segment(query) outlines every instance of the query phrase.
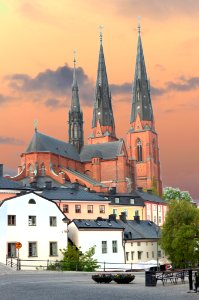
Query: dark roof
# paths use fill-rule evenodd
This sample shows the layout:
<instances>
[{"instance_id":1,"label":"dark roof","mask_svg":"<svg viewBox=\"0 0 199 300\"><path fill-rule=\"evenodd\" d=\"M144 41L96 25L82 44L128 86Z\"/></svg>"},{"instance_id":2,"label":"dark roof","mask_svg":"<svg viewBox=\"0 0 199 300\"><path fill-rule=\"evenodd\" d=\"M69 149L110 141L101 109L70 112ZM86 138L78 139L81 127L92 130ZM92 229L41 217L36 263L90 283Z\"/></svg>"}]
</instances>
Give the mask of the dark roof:
<instances>
[{"instance_id":1,"label":"dark roof","mask_svg":"<svg viewBox=\"0 0 199 300\"><path fill-rule=\"evenodd\" d=\"M124 226L120 223L116 221L104 220L88 220L84 219L78 220L80 219L74 219L73 221L77 228L82 229L80 228L87 229L95 228L102 229L124 229Z\"/></svg>"},{"instance_id":2,"label":"dark roof","mask_svg":"<svg viewBox=\"0 0 199 300\"><path fill-rule=\"evenodd\" d=\"M125 193L118 193L113 195L107 194L105 194L105 198L106 197L110 200L112 205L116 205L135 206L144 206L144 200L137 195L138 194L133 193L129 194ZM119 203L115 202L115 198L119 198ZM131 199L135 200L133 201L134 203L131 202Z\"/></svg>"},{"instance_id":3,"label":"dark roof","mask_svg":"<svg viewBox=\"0 0 199 300\"><path fill-rule=\"evenodd\" d=\"M67 181L63 184L59 183L59 182L54 180L52 177L48 176L38 176L33 180L37 182L36 183L37 188L45 188L46 184L46 182L47 182L51 181L52 183L52 187L58 187L65 186L65 187L69 186L69 187L71 186L71 182ZM24 178L19 181L24 187L29 187L30 189L31 185L30 182L30 178L28 177L26 177Z\"/></svg>"},{"instance_id":4,"label":"dark roof","mask_svg":"<svg viewBox=\"0 0 199 300\"><path fill-rule=\"evenodd\" d=\"M16 182L0 176L0 189L9 189L22 190L24 189L22 185L21 184Z\"/></svg>"},{"instance_id":5,"label":"dark roof","mask_svg":"<svg viewBox=\"0 0 199 300\"><path fill-rule=\"evenodd\" d=\"M124 238L125 240L150 239L156 239L160 237L160 227L157 226L154 222L146 220L145 221L143 220L138 221L134 220L128 220L125 222L119 220L117 221L120 225L125 227L124 234Z\"/></svg>"},{"instance_id":6,"label":"dark roof","mask_svg":"<svg viewBox=\"0 0 199 300\"><path fill-rule=\"evenodd\" d=\"M40 195L41 195L48 199L55 200L76 200L97 201L110 201L98 195L99 194L89 192L82 189L66 188L54 188L52 189L44 189Z\"/></svg>"},{"instance_id":7,"label":"dark roof","mask_svg":"<svg viewBox=\"0 0 199 300\"><path fill-rule=\"evenodd\" d=\"M160 197L151 193L143 192L136 190L134 193L141 197L144 201L154 202L159 203L166 204L166 201Z\"/></svg>"},{"instance_id":8,"label":"dark roof","mask_svg":"<svg viewBox=\"0 0 199 300\"><path fill-rule=\"evenodd\" d=\"M123 145L123 141L121 138L120 140L112 142L97 144L84 145L80 153L80 158L82 162L89 161L91 161L93 157L95 157L97 150L99 154L100 152L100 157L105 160L107 159L111 159L115 158L120 155L121 155L121 150Z\"/></svg>"},{"instance_id":9,"label":"dark roof","mask_svg":"<svg viewBox=\"0 0 199 300\"><path fill-rule=\"evenodd\" d=\"M79 154L78 154L77 150L72 144L64 142L54 138L35 131L35 133L28 147L25 152L25 153L38 152L49 152L78 161L80 160Z\"/></svg>"}]
</instances>

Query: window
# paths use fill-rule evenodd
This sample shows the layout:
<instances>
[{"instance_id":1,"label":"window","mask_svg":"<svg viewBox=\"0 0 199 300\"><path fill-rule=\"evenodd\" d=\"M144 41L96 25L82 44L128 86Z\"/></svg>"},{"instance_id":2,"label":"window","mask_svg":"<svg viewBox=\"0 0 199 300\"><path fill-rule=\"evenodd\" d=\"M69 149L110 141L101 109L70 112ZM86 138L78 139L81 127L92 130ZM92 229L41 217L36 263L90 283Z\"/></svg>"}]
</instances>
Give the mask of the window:
<instances>
[{"instance_id":1,"label":"window","mask_svg":"<svg viewBox=\"0 0 199 300\"><path fill-rule=\"evenodd\" d=\"M41 169L41 176L45 176L46 174L45 166L42 162Z\"/></svg>"},{"instance_id":2,"label":"window","mask_svg":"<svg viewBox=\"0 0 199 300\"><path fill-rule=\"evenodd\" d=\"M75 212L77 213L81 213L81 205L75 205Z\"/></svg>"},{"instance_id":3,"label":"window","mask_svg":"<svg viewBox=\"0 0 199 300\"><path fill-rule=\"evenodd\" d=\"M129 252L126 252L126 261L130 260L129 259Z\"/></svg>"},{"instance_id":4,"label":"window","mask_svg":"<svg viewBox=\"0 0 199 300\"><path fill-rule=\"evenodd\" d=\"M118 204L119 204L119 198L115 198L115 203Z\"/></svg>"},{"instance_id":5,"label":"window","mask_svg":"<svg viewBox=\"0 0 199 300\"><path fill-rule=\"evenodd\" d=\"M139 216L139 210L135 210L135 216Z\"/></svg>"},{"instance_id":6,"label":"window","mask_svg":"<svg viewBox=\"0 0 199 300\"><path fill-rule=\"evenodd\" d=\"M107 253L107 241L102 241L102 251L103 255L105 253Z\"/></svg>"},{"instance_id":7,"label":"window","mask_svg":"<svg viewBox=\"0 0 199 300\"><path fill-rule=\"evenodd\" d=\"M161 257L161 250L158 250L158 257Z\"/></svg>"},{"instance_id":8,"label":"window","mask_svg":"<svg viewBox=\"0 0 199 300\"><path fill-rule=\"evenodd\" d=\"M134 199L130 199L130 204L134 204Z\"/></svg>"},{"instance_id":9,"label":"window","mask_svg":"<svg viewBox=\"0 0 199 300\"><path fill-rule=\"evenodd\" d=\"M93 213L93 205L87 205L87 212L89 213Z\"/></svg>"},{"instance_id":10,"label":"window","mask_svg":"<svg viewBox=\"0 0 199 300\"><path fill-rule=\"evenodd\" d=\"M117 215L118 212L117 209L113 209L113 214Z\"/></svg>"},{"instance_id":11,"label":"window","mask_svg":"<svg viewBox=\"0 0 199 300\"><path fill-rule=\"evenodd\" d=\"M8 215L8 225L11 226L15 226L16 224L16 215Z\"/></svg>"},{"instance_id":12,"label":"window","mask_svg":"<svg viewBox=\"0 0 199 300\"><path fill-rule=\"evenodd\" d=\"M154 162L156 165L157 160L156 147L155 140L153 140L152 144L153 152L153 156Z\"/></svg>"},{"instance_id":13,"label":"window","mask_svg":"<svg viewBox=\"0 0 199 300\"><path fill-rule=\"evenodd\" d=\"M122 211L124 212L127 217L128 215L128 211L129 210L125 209Z\"/></svg>"},{"instance_id":14,"label":"window","mask_svg":"<svg viewBox=\"0 0 199 300\"><path fill-rule=\"evenodd\" d=\"M142 251L139 251L137 252L138 256L138 260L141 260L142 258Z\"/></svg>"},{"instance_id":15,"label":"window","mask_svg":"<svg viewBox=\"0 0 199 300\"><path fill-rule=\"evenodd\" d=\"M142 143L140 139L138 139L137 142L137 161L140 162L142 161Z\"/></svg>"},{"instance_id":16,"label":"window","mask_svg":"<svg viewBox=\"0 0 199 300\"><path fill-rule=\"evenodd\" d=\"M28 175L30 178L33 174L33 169L32 165L29 165L28 170Z\"/></svg>"},{"instance_id":17,"label":"window","mask_svg":"<svg viewBox=\"0 0 199 300\"><path fill-rule=\"evenodd\" d=\"M105 213L105 205L100 205L99 208L99 213Z\"/></svg>"},{"instance_id":18,"label":"window","mask_svg":"<svg viewBox=\"0 0 199 300\"><path fill-rule=\"evenodd\" d=\"M53 216L50 216L50 226L54 226L52 227L57 226L57 217Z\"/></svg>"},{"instance_id":19,"label":"window","mask_svg":"<svg viewBox=\"0 0 199 300\"><path fill-rule=\"evenodd\" d=\"M156 223L157 219L155 215L153 218L153 222Z\"/></svg>"},{"instance_id":20,"label":"window","mask_svg":"<svg viewBox=\"0 0 199 300\"><path fill-rule=\"evenodd\" d=\"M31 204L36 204L36 201L34 199L30 199L28 203Z\"/></svg>"},{"instance_id":21,"label":"window","mask_svg":"<svg viewBox=\"0 0 199 300\"><path fill-rule=\"evenodd\" d=\"M153 211L157 211L157 205L153 205Z\"/></svg>"},{"instance_id":22,"label":"window","mask_svg":"<svg viewBox=\"0 0 199 300\"><path fill-rule=\"evenodd\" d=\"M50 242L49 247L50 245L49 251L50 249L50 256L58 256L57 246L57 242Z\"/></svg>"},{"instance_id":23,"label":"window","mask_svg":"<svg viewBox=\"0 0 199 300\"><path fill-rule=\"evenodd\" d=\"M31 226L36 226L36 216L29 216L28 219L28 225Z\"/></svg>"},{"instance_id":24,"label":"window","mask_svg":"<svg viewBox=\"0 0 199 300\"><path fill-rule=\"evenodd\" d=\"M131 251L131 260L134 260L134 251Z\"/></svg>"},{"instance_id":25,"label":"window","mask_svg":"<svg viewBox=\"0 0 199 300\"><path fill-rule=\"evenodd\" d=\"M113 240L115 241L112 241L112 251L113 253L117 253L118 252L117 245L117 241Z\"/></svg>"},{"instance_id":26,"label":"window","mask_svg":"<svg viewBox=\"0 0 199 300\"><path fill-rule=\"evenodd\" d=\"M133 242L131 242L131 246L133 246Z\"/></svg>"},{"instance_id":27,"label":"window","mask_svg":"<svg viewBox=\"0 0 199 300\"><path fill-rule=\"evenodd\" d=\"M35 242L29 242L28 245L28 256L31 257L36 257L37 255L37 243Z\"/></svg>"},{"instance_id":28,"label":"window","mask_svg":"<svg viewBox=\"0 0 199 300\"><path fill-rule=\"evenodd\" d=\"M16 244L14 243L8 243L7 246L7 256L10 257L16 257Z\"/></svg>"},{"instance_id":29,"label":"window","mask_svg":"<svg viewBox=\"0 0 199 300\"><path fill-rule=\"evenodd\" d=\"M146 252L146 257L149 258L149 252Z\"/></svg>"},{"instance_id":30,"label":"window","mask_svg":"<svg viewBox=\"0 0 199 300\"><path fill-rule=\"evenodd\" d=\"M152 258L154 258L154 251L152 251Z\"/></svg>"},{"instance_id":31,"label":"window","mask_svg":"<svg viewBox=\"0 0 199 300\"><path fill-rule=\"evenodd\" d=\"M137 242L137 246L140 246L142 244L139 242Z\"/></svg>"},{"instance_id":32,"label":"window","mask_svg":"<svg viewBox=\"0 0 199 300\"><path fill-rule=\"evenodd\" d=\"M161 212L162 210L162 206L160 204L158 207L158 211Z\"/></svg>"},{"instance_id":33,"label":"window","mask_svg":"<svg viewBox=\"0 0 199 300\"><path fill-rule=\"evenodd\" d=\"M65 213L69 213L69 206L66 204L64 204L63 207L63 212Z\"/></svg>"},{"instance_id":34,"label":"window","mask_svg":"<svg viewBox=\"0 0 199 300\"><path fill-rule=\"evenodd\" d=\"M162 223L162 217L160 216L159 215L158 220L159 224Z\"/></svg>"}]
</instances>

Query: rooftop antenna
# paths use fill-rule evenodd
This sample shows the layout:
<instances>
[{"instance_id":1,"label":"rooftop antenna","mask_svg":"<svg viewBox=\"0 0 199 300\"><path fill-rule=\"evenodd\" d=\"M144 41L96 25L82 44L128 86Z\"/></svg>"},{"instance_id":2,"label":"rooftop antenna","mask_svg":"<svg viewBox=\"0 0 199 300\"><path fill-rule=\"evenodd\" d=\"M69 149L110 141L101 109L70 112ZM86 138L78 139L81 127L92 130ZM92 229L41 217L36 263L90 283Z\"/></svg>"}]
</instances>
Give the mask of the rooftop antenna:
<instances>
[{"instance_id":1,"label":"rooftop antenna","mask_svg":"<svg viewBox=\"0 0 199 300\"><path fill-rule=\"evenodd\" d=\"M138 16L138 33L140 36L141 27L140 22L141 24L141 18L142 17Z\"/></svg>"},{"instance_id":2,"label":"rooftop antenna","mask_svg":"<svg viewBox=\"0 0 199 300\"><path fill-rule=\"evenodd\" d=\"M102 45L103 29L105 27L102 25L99 26L100 34L100 45Z\"/></svg>"}]
</instances>

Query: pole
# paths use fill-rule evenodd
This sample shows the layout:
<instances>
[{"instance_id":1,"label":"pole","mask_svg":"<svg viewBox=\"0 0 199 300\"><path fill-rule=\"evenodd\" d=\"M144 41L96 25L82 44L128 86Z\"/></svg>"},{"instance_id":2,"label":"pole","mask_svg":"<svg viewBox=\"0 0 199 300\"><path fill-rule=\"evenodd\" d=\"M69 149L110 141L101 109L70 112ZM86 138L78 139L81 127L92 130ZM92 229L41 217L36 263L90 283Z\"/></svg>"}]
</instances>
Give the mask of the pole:
<instances>
[{"instance_id":1,"label":"pole","mask_svg":"<svg viewBox=\"0 0 199 300\"><path fill-rule=\"evenodd\" d=\"M159 271L159 265L158 250L158 240L159 226L159 221L158 216L159 218L158 213L158 202L157 205L157 232L156 230L157 236L157 271Z\"/></svg>"}]
</instances>

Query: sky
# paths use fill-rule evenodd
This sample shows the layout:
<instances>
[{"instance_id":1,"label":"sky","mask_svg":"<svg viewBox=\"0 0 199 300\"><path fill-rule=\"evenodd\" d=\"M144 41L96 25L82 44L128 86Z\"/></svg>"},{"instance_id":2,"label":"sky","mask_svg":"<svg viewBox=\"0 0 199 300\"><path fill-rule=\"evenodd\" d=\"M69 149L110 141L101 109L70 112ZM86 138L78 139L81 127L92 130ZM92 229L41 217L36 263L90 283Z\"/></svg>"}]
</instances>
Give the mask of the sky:
<instances>
[{"instance_id":1,"label":"sky","mask_svg":"<svg viewBox=\"0 0 199 300\"><path fill-rule=\"evenodd\" d=\"M70 105L73 63L73 50L77 51L77 73L80 101L84 116L85 144L91 131L92 106L97 69L99 46L99 25L103 23L103 44L109 83L112 91L112 100L117 136L126 139L126 134L130 126L130 116L132 96L132 83L134 76L137 42L137 18L141 16L141 34L147 72L151 85L151 96L155 118L156 130L159 136L159 143L161 167L161 175L164 187L170 186L189 191L193 199L199 199L199 95L199 0L193 0L138 0L34 0L0 0L0 157L0 162L4 164L5 173L16 174L18 165L20 165L20 154L25 151L34 133L34 120L38 120L38 131L62 140L68 141L68 110Z\"/></svg>"}]
</instances>

